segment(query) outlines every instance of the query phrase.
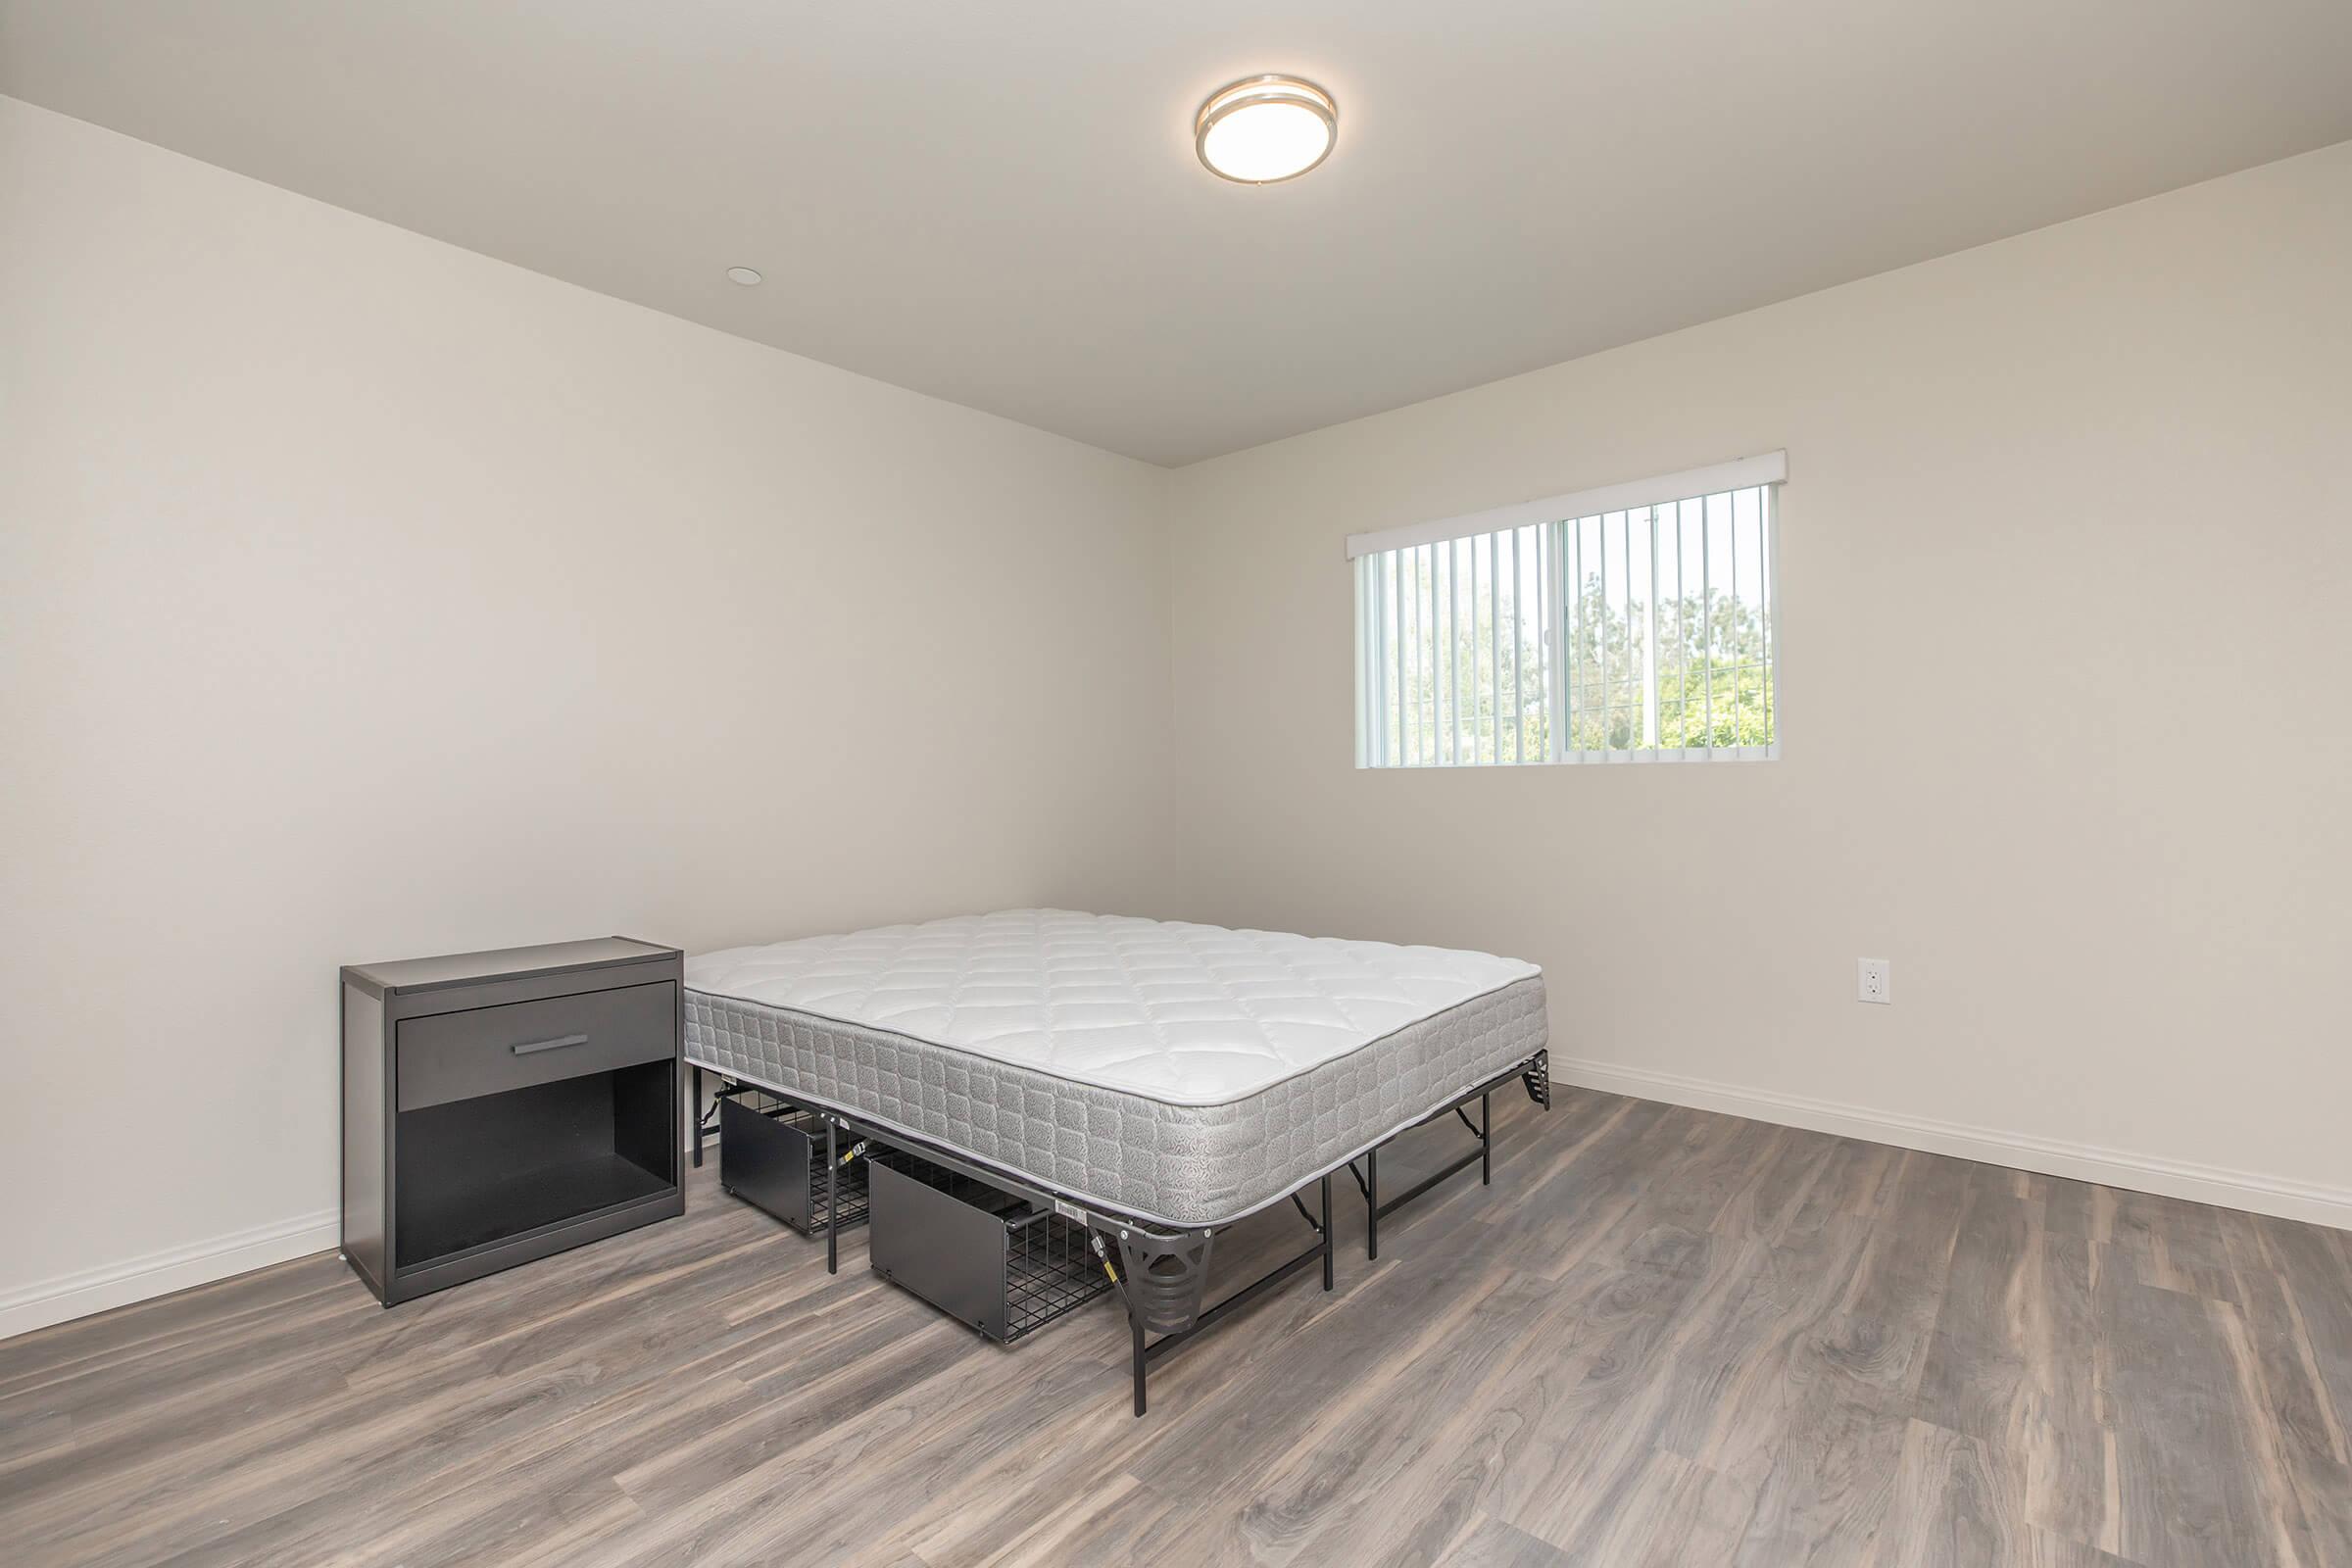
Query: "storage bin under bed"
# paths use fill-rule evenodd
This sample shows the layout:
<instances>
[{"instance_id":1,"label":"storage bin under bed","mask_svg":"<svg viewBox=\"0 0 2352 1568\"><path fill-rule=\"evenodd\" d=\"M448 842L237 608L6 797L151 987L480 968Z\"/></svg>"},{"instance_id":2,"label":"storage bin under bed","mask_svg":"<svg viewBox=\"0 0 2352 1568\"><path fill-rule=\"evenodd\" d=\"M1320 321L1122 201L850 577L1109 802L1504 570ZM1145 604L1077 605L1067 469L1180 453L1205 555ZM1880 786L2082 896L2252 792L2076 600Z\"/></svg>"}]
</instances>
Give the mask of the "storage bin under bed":
<instances>
[{"instance_id":1,"label":"storage bin under bed","mask_svg":"<svg viewBox=\"0 0 2352 1568\"><path fill-rule=\"evenodd\" d=\"M825 1228L827 1138L822 1117L755 1087L738 1085L719 1090L719 1181L723 1190L758 1206L804 1235L821 1235ZM845 1230L868 1220L867 1161L861 1158L838 1163L848 1145L836 1140L838 1227Z\"/></svg>"},{"instance_id":2,"label":"storage bin under bed","mask_svg":"<svg viewBox=\"0 0 2352 1568\"><path fill-rule=\"evenodd\" d=\"M1052 1210L912 1153L870 1140L859 1157L844 1158L859 1141L837 1136L834 1146L841 1229L867 1225L869 1258L874 1271L999 1343L1011 1343L1106 1293L1111 1282L1088 1245L1086 1229ZM754 1086L731 1085L718 1091L720 1186L807 1236L824 1233L827 1142L822 1116Z\"/></svg>"},{"instance_id":3,"label":"storage bin under bed","mask_svg":"<svg viewBox=\"0 0 2352 1568\"><path fill-rule=\"evenodd\" d=\"M1102 1296L1110 1288L1109 1276L1090 1249L1086 1228L1052 1210L906 1152L877 1145L858 1165L868 1166L869 1258L875 1272L1000 1343L1011 1343Z\"/></svg>"}]
</instances>

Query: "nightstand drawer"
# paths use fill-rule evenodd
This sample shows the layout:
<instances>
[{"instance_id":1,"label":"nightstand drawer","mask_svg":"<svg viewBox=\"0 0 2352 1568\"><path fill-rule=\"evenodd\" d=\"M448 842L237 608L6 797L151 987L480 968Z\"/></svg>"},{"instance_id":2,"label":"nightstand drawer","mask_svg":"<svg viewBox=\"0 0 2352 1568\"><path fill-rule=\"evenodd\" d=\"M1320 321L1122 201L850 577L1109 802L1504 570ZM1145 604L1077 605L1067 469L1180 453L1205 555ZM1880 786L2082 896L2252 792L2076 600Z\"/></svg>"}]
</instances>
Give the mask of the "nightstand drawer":
<instances>
[{"instance_id":1,"label":"nightstand drawer","mask_svg":"<svg viewBox=\"0 0 2352 1568\"><path fill-rule=\"evenodd\" d=\"M398 1023L397 1108L406 1111L645 1062L671 1059L675 1050L676 985L666 981L406 1019Z\"/></svg>"}]
</instances>

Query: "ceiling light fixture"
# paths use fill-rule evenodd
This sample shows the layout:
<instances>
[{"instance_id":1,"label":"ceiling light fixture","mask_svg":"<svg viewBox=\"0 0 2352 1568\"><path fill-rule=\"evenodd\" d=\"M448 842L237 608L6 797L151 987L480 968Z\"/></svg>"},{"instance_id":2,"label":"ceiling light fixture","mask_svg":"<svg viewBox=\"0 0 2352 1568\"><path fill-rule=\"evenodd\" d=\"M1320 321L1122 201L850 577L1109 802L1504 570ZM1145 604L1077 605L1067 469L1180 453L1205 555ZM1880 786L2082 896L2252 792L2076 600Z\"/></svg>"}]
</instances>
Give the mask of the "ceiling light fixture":
<instances>
[{"instance_id":1,"label":"ceiling light fixture","mask_svg":"<svg viewBox=\"0 0 2352 1568\"><path fill-rule=\"evenodd\" d=\"M762 282L762 274L754 269L739 266L727 269L725 275L730 281L745 287L755 286Z\"/></svg>"},{"instance_id":2,"label":"ceiling light fixture","mask_svg":"<svg viewBox=\"0 0 2352 1568\"><path fill-rule=\"evenodd\" d=\"M1240 80L1218 90L1202 104L1196 117L1196 147L1202 165L1221 177L1241 183L1265 184L1289 179L1309 172L1325 160L1336 143L1336 103L1324 89L1297 77L1267 74Z\"/></svg>"}]
</instances>

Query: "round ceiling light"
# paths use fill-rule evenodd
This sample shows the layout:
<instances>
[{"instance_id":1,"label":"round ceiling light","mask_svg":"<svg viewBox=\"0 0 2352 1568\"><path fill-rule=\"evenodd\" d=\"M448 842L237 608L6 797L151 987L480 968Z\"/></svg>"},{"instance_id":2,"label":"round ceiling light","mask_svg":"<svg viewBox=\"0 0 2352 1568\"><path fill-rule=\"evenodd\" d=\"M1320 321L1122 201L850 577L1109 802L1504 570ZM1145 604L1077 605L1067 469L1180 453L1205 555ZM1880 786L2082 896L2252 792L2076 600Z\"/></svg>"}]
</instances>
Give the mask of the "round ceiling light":
<instances>
[{"instance_id":1,"label":"round ceiling light","mask_svg":"<svg viewBox=\"0 0 2352 1568\"><path fill-rule=\"evenodd\" d=\"M727 269L725 275L731 281L739 285L748 287L760 284L762 280L762 274L754 269L739 266Z\"/></svg>"},{"instance_id":2,"label":"round ceiling light","mask_svg":"<svg viewBox=\"0 0 2352 1568\"><path fill-rule=\"evenodd\" d=\"M1263 184L1290 179L1314 169L1327 158L1336 142L1336 104L1326 91L1299 78L1268 74L1237 81L1212 94L1201 106L1196 118L1196 148L1202 164L1219 176L1241 183Z\"/></svg>"}]
</instances>

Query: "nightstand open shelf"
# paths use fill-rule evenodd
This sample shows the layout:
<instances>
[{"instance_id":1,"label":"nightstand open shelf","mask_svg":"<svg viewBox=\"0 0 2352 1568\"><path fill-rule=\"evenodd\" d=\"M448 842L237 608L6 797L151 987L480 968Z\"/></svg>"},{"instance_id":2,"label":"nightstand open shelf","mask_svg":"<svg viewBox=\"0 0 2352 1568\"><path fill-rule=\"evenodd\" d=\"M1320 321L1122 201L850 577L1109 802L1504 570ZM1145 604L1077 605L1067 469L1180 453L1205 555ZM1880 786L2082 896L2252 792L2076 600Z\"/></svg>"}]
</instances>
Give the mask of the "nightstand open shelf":
<instances>
[{"instance_id":1,"label":"nightstand open shelf","mask_svg":"<svg viewBox=\"0 0 2352 1568\"><path fill-rule=\"evenodd\" d=\"M411 1269L664 1193L675 1186L662 1140L671 1100L668 1063L652 1062L401 1112L397 1138L397 1266Z\"/></svg>"}]
</instances>

